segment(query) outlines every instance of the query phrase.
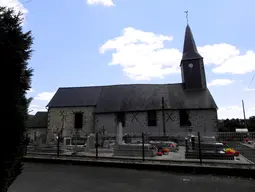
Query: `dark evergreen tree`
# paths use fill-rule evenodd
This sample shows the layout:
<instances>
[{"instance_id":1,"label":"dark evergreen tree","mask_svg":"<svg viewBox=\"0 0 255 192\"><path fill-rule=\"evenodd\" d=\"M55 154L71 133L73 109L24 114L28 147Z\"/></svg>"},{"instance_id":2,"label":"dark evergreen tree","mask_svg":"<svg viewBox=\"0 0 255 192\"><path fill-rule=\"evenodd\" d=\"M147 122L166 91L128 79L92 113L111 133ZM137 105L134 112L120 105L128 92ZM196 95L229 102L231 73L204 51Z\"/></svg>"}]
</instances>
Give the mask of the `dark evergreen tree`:
<instances>
[{"instance_id":1,"label":"dark evergreen tree","mask_svg":"<svg viewBox=\"0 0 255 192\"><path fill-rule=\"evenodd\" d=\"M26 94L30 87L33 70L28 67L28 60L30 59L32 51L31 47L33 42L31 32L23 32L22 23L23 22L21 13L16 14L13 9L2 7L0 7L0 50L1 78L1 88L2 104L1 109L3 116L1 116L1 157L1 167L0 188L2 192L7 192L8 188L22 171L22 167L23 145L25 137L26 123L28 116L28 108L31 98L27 98Z\"/></svg>"},{"instance_id":2,"label":"dark evergreen tree","mask_svg":"<svg viewBox=\"0 0 255 192\"><path fill-rule=\"evenodd\" d=\"M250 132L255 132L255 116L251 116L248 121L248 127Z\"/></svg>"}]
</instances>

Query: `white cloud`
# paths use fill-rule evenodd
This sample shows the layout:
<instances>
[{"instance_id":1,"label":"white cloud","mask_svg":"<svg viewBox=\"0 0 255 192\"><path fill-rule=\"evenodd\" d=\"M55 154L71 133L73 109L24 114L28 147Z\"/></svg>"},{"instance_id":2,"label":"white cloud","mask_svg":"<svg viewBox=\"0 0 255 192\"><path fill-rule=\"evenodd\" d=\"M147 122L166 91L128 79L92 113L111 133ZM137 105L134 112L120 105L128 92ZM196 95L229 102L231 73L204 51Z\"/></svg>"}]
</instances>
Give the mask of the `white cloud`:
<instances>
[{"instance_id":1,"label":"white cloud","mask_svg":"<svg viewBox=\"0 0 255 192\"><path fill-rule=\"evenodd\" d=\"M231 57L226 60L217 67L213 69L213 72L218 73L224 73L239 74L243 74L255 71L255 52L251 51L247 51L246 53L242 55L240 54L233 57Z\"/></svg>"},{"instance_id":2,"label":"white cloud","mask_svg":"<svg viewBox=\"0 0 255 192\"><path fill-rule=\"evenodd\" d=\"M220 107L218 110L218 117L219 119L234 118L241 118L245 117L243 115L243 111L242 107L236 106L230 106L226 107ZM245 111L246 113L246 118L250 118L248 117L253 116L255 115L255 108L250 107L246 107Z\"/></svg>"},{"instance_id":3,"label":"white cloud","mask_svg":"<svg viewBox=\"0 0 255 192\"><path fill-rule=\"evenodd\" d=\"M50 101L53 96L55 93L56 92L43 92L41 93L40 93L33 99L37 100L46 101Z\"/></svg>"},{"instance_id":4,"label":"white cloud","mask_svg":"<svg viewBox=\"0 0 255 192\"><path fill-rule=\"evenodd\" d=\"M255 88L245 88L244 91L255 91Z\"/></svg>"},{"instance_id":5,"label":"white cloud","mask_svg":"<svg viewBox=\"0 0 255 192\"><path fill-rule=\"evenodd\" d=\"M115 3L114 5L113 0L87 0L87 4L91 5L94 4L98 4L108 7L115 6Z\"/></svg>"},{"instance_id":6,"label":"white cloud","mask_svg":"<svg viewBox=\"0 0 255 192\"><path fill-rule=\"evenodd\" d=\"M172 41L174 37L160 34L156 34L151 32L146 32L129 27L124 29L123 35L109 40L100 47L100 53L104 53L108 51L112 51L112 58L109 65L120 65L122 68L124 73L128 75L131 79L140 80L148 80L154 78L163 78L167 75L179 72L179 66L182 54L181 51L175 48L166 48L164 43ZM207 45L198 48L199 51L204 58L205 64L212 64L217 66L212 71L216 73L223 73L242 74L255 71L255 53L251 51L246 52L245 54L241 54L237 47L224 43Z\"/></svg>"},{"instance_id":7,"label":"white cloud","mask_svg":"<svg viewBox=\"0 0 255 192\"><path fill-rule=\"evenodd\" d=\"M28 110L29 114L34 114L39 111L47 111L47 110L44 106L33 104L32 103L29 107L29 112Z\"/></svg>"},{"instance_id":8,"label":"white cloud","mask_svg":"<svg viewBox=\"0 0 255 192\"><path fill-rule=\"evenodd\" d=\"M124 35L107 41L105 44L100 47L100 52L104 53L109 50L113 50L116 52L112 54L112 60L108 65L121 65L124 71L130 78L138 80L147 80L153 78L162 78L166 75L171 73L175 73L179 71L179 63L181 58L181 54L179 50L175 49L168 49L164 48L164 41L172 41L173 37L169 36L160 35L149 32L145 32L131 28L125 28L124 31Z\"/></svg>"},{"instance_id":9,"label":"white cloud","mask_svg":"<svg viewBox=\"0 0 255 192\"><path fill-rule=\"evenodd\" d=\"M13 8L15 12L16 13L20 12L23 13L24 18L25 16L28 12L28 11L19 0L0 0L0 6L11 8Z\"/></svg>"},{"instance_id":10,"label":"white cloud","mask_svg":"<svg viewBox=\"0 0 255 192\"><path fill-rule=\"evenodd\" d=\"M204 62L207 64L211 64L220 65L226 61L230 58L237 56L241 53L240 52L235 46L224 43L219 44L207 45L206 45L202 47L198 47L198 50L200 54L204 57Z\"/></svg>"},{"instance_id":11,"label":"white cloud","mask_svg":"<svg viewBox=\"0 0 255 192\"><path fill-rule=\"evenodd\" d=\"M55 92L44 92L37 94L36 97L34 97L29 107L29 110L30 114L34 114L38 111L47 111L46 106L52 98L54 96Z\"/></svg>"},{"instance_id":12,"label":"white cloud","mask_svg":"<svg viewBox=\"0 0 255 192\"><path fill-rule=\"evenodd\" d=\"M208 82L208 87L217 86L225 86L233 83L234 81L235 80L225 79L214 79L216 80L212 80L209 84Z\"/></svg>"}]
</instances>

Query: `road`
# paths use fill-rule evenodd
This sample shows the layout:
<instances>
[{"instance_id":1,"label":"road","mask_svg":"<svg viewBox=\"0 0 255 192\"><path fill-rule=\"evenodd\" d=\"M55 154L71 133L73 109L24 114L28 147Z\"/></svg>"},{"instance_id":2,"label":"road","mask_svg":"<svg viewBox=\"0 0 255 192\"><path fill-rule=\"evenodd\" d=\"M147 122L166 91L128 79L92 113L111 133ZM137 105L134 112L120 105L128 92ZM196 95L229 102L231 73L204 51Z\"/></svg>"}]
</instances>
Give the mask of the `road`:
<instances>
[{"instance_id":1,"label":"road","mask_svg":"<svg viewBox=\"0 0 255 192\"><path fill-rule=\"evenodd\" d=\"M34 164L28 163L30 164L25 164L23 172L17 179L10 188L8 192L85 192L132 192L187 192L185 191L194 192L200 191L213 192L241 192L239 191L251 192L255 192L255 181L250 179L246 179L226 177L218 177L207 175L195 175L173 174L161 172L146 171L130 170L126 169L93 167L66 165Z\"/></svg>"},{"instance_id":2,"label":"road","mask_svg":"<svg viewBox=\"0 0 255 192\"><path fill-rule=\"evenodd\" d=\"M245 157L251 161L253 161L255 164L255 149L250 148L241 144L238 142L228 142L228 146L237 150L238 151Z\"/></svg>"}]
</instances>

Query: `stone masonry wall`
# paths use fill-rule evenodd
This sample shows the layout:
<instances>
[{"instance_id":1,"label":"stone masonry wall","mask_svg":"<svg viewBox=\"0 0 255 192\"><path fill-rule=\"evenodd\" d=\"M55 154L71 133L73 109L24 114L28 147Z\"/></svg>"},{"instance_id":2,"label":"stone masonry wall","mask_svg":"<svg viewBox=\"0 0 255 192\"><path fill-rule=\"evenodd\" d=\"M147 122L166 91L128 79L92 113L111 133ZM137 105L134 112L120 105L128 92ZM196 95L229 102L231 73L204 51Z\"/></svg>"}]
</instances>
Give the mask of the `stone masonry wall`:
<instances>
[{"instance_id":1,"label":"stone masonry wall","mask_svg":"<svg viewBox=\"0 0 255 192\"><path fill-rule=\"evenodd\" d=\"M83 128L78 131L78 134L82 137L88 134L97 131L101 131L103 127L108 133L112 134L116 134L116 130L117 126L116 116L114 113L104 114L96 114L94 120L94 107L89 107L79 108L53 108L49 109L48 114L48 122L47 137L47 141L53 140L55 134L60 131L64 121L63 137L71 137L75 134L74 123L74 112L83 112ZM147 112L142 112L126 113L125 118L125 126L123 129L123 133L131 133L140 134L145 131L154 135L163 135L162 111L157 111L157 126L147 126ZM190 119L193 129L194 134L199 131L203 135L210 135L214 134L217 130L217 110L192 110L188 113L190 114ZM170 135L178 135L182 136L187 134L187 127L180 127L179 110L165 110L165 117L166 133Z\"/></svg>"},{"instance_id":2,"label":"stone masonry wall","mask_svg":"<svg viewBox=\"0 0 255 192\"><path fill-rule=\"evenodd\" d=\"M158 110L157 115L157 126L147 126L147 112L126 113L125 117L126 119L125 124L126 124L122 131L125 133L132 133L141 134L142 132L146 132L150 133L154 135L163 135L163 127L162 112ZM191 110L189 113L192 126L192 132L197 133L198 131L201 132L201 135L214 135L217 130L217 110ZM179 111L175 110L169 111L165 111L165 117L166 133L170 135L178 135L182 136L187 134L188 128L186 127L180 127ZM95 129L100 131L103 127L109 133L115 134L117 126L116 115L112 113L110 114L96 114L95 119Z\"/></svg>"},{"instance_id":3,"label":"stone masonry wall","mask_svg":"<svg viewBox=\"0 0 255 192\"><path fill-rule=\"evenodd\" d=\"M27 134L30 140L30 141L34 141L35 137L38 139L42 140L45 139L47 128L30 128L28 129L27 130Z\"/></svg>"},{"instance_id":4,"label":"stone masonry wall","mask_svg":"<svg viewBox=\"0 0 255 192\"><path fill-rule=\"evenodd\" d=\"M48 123L47 136L47 140L48 142L54 139L54 134L58 133L61 129L64 124L63 132L63 136L65 137L69 137L73 136L76 132L74 128L74 121L75 115L73 115L77 112L82 112L83 114L83 125L82 129L78 129L78 135L82 137L83 137L87 134L94 132L94 107L75 107L71 108L50 108L48 112Z\"/></svg>"}]
</instances>

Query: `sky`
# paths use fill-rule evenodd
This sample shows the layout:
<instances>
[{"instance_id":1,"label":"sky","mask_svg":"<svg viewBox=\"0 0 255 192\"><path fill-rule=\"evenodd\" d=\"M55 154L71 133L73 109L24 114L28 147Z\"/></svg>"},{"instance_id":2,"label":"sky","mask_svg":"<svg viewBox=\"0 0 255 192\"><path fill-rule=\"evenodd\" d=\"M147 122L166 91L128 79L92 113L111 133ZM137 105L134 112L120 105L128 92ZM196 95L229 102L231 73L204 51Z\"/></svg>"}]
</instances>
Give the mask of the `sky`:
<instances>
[{"instance_id":1,"label":"sky","mask_svg":"<svg viewBox=\"0 0 255 192\"><path fill-rule=\"evenodd\" d=\"M188 21L193 33L199 52L203 56L205 65L207 84L218 106L218 118L243 118L242 103L243 99L247 118L255 114L255 80L251 80L255 72L255 42L254 37L255 31L254 0L216 0L212 1L194 0L180 0L176 1L164 0L47 0L40 1L35 0L0 0L0 6L14 7L15 11L21 11L24 15L23 30L27 31L31 30L34 37L34 53L28 65L34 69L34 75L32 81L32 89L28 92L28 96L33 97L29 112L33 114L39 111L46 111L45 107L59 87L90 86L119 84L152 83L181 83L181 77L179 64L181 59L186 22L185 10L189 11Z\"/></svg>"}]
</instances>

